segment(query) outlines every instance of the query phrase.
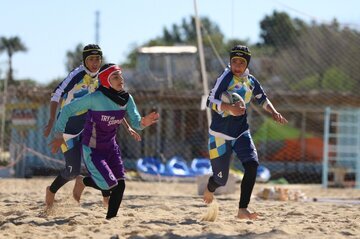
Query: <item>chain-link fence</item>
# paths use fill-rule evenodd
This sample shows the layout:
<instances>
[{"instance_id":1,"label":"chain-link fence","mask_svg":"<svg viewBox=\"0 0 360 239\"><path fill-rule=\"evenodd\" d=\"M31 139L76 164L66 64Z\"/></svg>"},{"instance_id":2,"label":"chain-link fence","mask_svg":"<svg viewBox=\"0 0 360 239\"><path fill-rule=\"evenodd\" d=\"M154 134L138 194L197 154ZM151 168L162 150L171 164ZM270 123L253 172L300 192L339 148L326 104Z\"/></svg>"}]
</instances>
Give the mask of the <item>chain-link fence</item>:
<instances>
[{"instance_id":1,"label":"chain-link fence","mask_svg":"<svg viewBox=\"0 0 360 239\"><path fill-rule=\"evenodd\" d=\"M360 97L358 93L360 89L360 32L335 24L319 25L315 24L308 26L290 39L280 39L270 46L262 45L249 46L253 56L249 67L251 73L257 78L275 107L288 119L289 123L283 126L273 122L269 114L253 102L247 111L250 127L258 152L261 164L269 169L273 179L285 178L289 182L321 183L324 142L324 122L325 108L329 106L336 109L360 109ZM189 162L193 159L201 157L207 158L208 122L206 111L201 109L202 96L204 91L203 87L197 48L193 46L173 46L169 47L147 47L138 49L136 69L125 69L124 74L129 92L133 95L141 114L146 114L155 109L162 115L158 123L141 132L142 142L134 141L123 128L119 127L118 138L127 170L135 169L136 160L142 157L159 157L163 162L174 156L180 156ZM2 114L5 124L2 133L2 167L13 167L17 176L32 175L44 175L49 174L63 166L62 155L51 155L47 145L50 141L42 136L42 130L49 117L49 108L50 90L40 88L8 87L6 102ZM220 55L216 48L205 47L206 63L209 91L223 68L223 62L228 62L228 55ZM242 169L238 159L234 159L233 168ZM286 34L286 29L271 29L277 34ZM346 176L346 180L353 180L351 173Z\"/></svg>"}]
</instances>

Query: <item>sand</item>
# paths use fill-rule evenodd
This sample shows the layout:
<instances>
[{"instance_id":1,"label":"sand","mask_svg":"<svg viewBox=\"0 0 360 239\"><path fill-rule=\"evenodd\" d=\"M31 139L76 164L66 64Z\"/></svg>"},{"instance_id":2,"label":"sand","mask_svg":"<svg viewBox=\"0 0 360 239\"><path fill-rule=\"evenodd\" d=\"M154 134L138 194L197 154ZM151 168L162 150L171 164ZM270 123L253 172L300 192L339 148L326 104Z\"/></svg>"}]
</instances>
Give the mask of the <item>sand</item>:
<instances>
[{"instance_id":1,"label":"sand","mask_svg":"<svg viewBox=\"0 0 360 239\"><path fill-rule=\"evenodd\" d=\"M271 186L267 184L256 184L249 208L259 213L259 218L253 221L236 219L240 183L236 185L237 190L233 194L217 195L216 200L219 206L218 216L214 222L201 221L208 208L197 194L197 185L193 183L171 183L127 181L124 199L117 217L111 220L105 220L106 209L102 205L100 192L90 188L86 188L82 196L80 205L75 202L71 194L74 181L68 183L56 195L56 202L52 210L46 212L44 203L45 189L54 178L15 179L0 179L0 238L78 238L82 239L97 238L241 238L292 238L360 238L360 190L352 189L322 189L320 185L281 185L291 191L299 190L309 198L304 201L288 201L264 200L259 198L255 195L264 188Z\"/></svg>"}]
</instances>

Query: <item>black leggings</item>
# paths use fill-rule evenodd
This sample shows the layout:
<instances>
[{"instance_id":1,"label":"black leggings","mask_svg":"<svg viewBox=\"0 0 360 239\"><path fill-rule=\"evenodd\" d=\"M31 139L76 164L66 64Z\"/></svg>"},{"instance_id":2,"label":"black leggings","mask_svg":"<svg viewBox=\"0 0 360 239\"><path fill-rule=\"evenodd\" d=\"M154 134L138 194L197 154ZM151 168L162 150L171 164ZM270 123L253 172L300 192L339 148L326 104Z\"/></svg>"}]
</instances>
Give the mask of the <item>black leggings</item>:
<instances>
[{"instance_id":1,"label":"black leggings","mask_svg":"<svg viewBox=\"0 0 360 239\"><path fill-rule=\"evenodd\" d=\"M241 184L241 191L239 204L239 208L247 208L250 201L251 196L253 188L255 184L257 172L258 162L254 161L250 161L252 162L244 163L243 166L245 170L244 171L244 175ZM209 179L207 187L210 192L215 192L216 189L222 185L217 184L212 175Z\"/></svg>"},{"instance_id":2,"label":"black leggings","mask_svg":"<svg viewBox=\"0 0 360 239\"><path fill-rule=\"evenodd\" d=\"M53 193L55 194L60 188L68 182L69 182L69 180L62 177L60 173L55 179L51 185L49 190ZM102 190L99 187L99 190L101 190L103 198L104 197L109 197L110 195L110 190Z\"/></svg>"},{"instance_id":3,"label":"black leggings","mask_svg":"<svg viewBox=\"0 0 360 239\"><path fill-rule=\"evenodd\" d=\"M123 195L125 188L125 181L123 180L118 180L118 185L109 190L110 194L109 205L106 217L106 219L110 219L116 216L122 201ZM84 185L92 187L96 189L101 190L95 183L92 179L91 177L85 177L83 180Z\"/></svg>"},{"instance_id":4,"label":"black leggings","mask_svg":"<svg viewBox=\"0 0 360 239\"><path fill-rule=\"evenodd\" d=\"M244 169L245 169L243 178L241 184L241 191L240 195L239 208L247 208L250 201L251 196L253 188L255 184L257 172L258 163L256 162L251 162L243 164Z\"/></svg>"}]
</instances>

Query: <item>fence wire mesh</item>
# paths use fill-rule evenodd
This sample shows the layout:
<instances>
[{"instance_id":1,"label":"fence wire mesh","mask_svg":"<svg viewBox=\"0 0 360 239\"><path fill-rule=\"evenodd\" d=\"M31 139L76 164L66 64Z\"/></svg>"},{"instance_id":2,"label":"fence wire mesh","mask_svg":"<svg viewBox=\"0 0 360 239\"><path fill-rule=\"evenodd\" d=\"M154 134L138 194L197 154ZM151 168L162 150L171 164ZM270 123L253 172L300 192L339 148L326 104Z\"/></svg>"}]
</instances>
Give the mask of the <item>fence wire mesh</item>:
<instances>
[{"instance_id":1,"label":"fence wire mesh","mask_svg":"<svg viewBox=\"0 0 360 239\"><path fill-rule=\"evenodd\" d=\"M274 42L270 48L259 45L250 46L252 57L249 70L257 78L274 105L290 122L284 126L276 124L266 112L254 102L248 109L250 127L258 152L261 164L270 169L272 179L284 178L290 182L321 183L324 142L324 115L326 106L336 109L359 109L360 105L360 46L360 32L334 23L329 25L312 24L293 35L286 29L267 29L279 34L287 33L288 38L266 39ZM197 48L195 43L193 46L173 46L165 48L139 48L137 55L137 63L135 69L123 69L128 90L133 96L141 114L145 114L156 108L162 117L158 123L141 132L142 142L135 142L122 126L118 129L118 139L127 170L134 170L138 158L151 156L158 157L164 161L174 156L180 156L189 162L193 159L201 157L207 158L208 122L206 111L201 109L202 96L204 92ZM49 117L49 106L51 89L39 86L29 87L25 85L9 85L8 90L2 94L2 116L4 124L1 136L1 163L3 168L12 168L17 176L40 175L48 175L63 167L62 154L52 155L48 147L49 139L43 138L42 131ZM209 41L213 40L214 44L205 45L205 54L208 90L212 88L216 79L228 61L227 49L218 49L211 47L217 43L203 31L203 37ZM234 158L233 168L241 169L240 161Z\"/></svg>"}]
</instances>

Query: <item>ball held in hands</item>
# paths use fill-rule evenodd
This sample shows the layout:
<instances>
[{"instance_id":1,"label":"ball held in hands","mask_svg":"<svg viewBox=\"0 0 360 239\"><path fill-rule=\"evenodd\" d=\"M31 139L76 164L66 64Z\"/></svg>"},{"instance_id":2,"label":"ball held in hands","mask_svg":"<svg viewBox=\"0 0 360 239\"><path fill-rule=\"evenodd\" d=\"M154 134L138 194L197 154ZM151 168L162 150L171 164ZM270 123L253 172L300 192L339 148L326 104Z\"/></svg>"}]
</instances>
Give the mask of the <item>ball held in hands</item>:
<instances>
[{"instance_id":1,"label":"ball held in hands","mask_svg":"<svg viewBox=\"0 0 360 239\"><path fill-rule=\"evenodd\" d=\"M245 101L243 99L238 93L230 91L224 91L221 95L220 99L221 99L222 102L230 104L235 104L239 106L240 107L246 107ZM231 111L226 111L227 114L234 115Z\"/></svg>"}]
</instances>

